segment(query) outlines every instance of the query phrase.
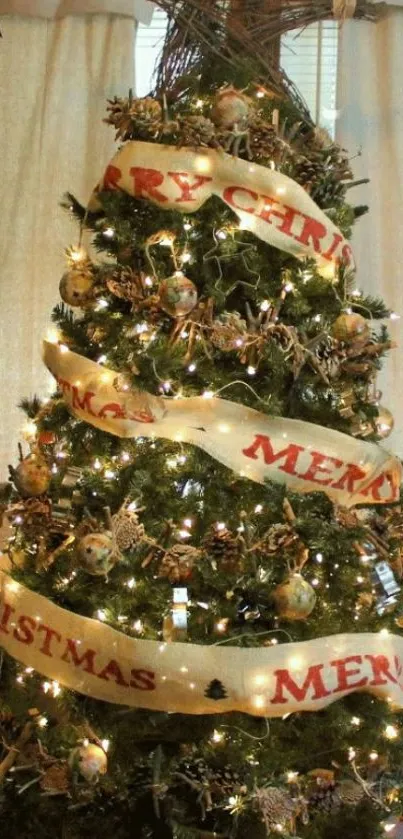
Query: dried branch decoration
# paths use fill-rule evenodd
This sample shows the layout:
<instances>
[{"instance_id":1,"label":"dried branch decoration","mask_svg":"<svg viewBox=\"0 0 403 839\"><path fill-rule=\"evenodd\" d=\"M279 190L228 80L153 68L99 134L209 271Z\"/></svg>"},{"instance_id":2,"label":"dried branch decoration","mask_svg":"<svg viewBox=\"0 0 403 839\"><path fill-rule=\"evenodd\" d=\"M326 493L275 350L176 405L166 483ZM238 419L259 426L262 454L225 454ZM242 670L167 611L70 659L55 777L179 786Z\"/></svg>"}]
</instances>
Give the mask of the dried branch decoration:
<instances>
[{"instance_id":1,"label":"dried branch decoration","mask_svg":"<svg viewBox=\"0 0 403 839\"><path fill-rule=\"evenodd\" d=\"M287 95L298 101L306 112L306 107L291 80L277 66L271 55L273 44L280 36L288 31L302 28L320 20L335 19L343 20L347 16L376 22L387 5L384 3L374 3L367 0L318 0L292 0L286 3L282 0L271 0L267 3L260 0L225 0L221 3L214 0L158 0L158 5L168 14L168 29L157 73L157 90L162 91L170 90L179 78L196 72L202 56L209 52L219 56L231 66L239 66L240 44L243 56L252 58L260 68L262 77L258 80L269 85L274 95Z\"/></svg>"}]
</instances>

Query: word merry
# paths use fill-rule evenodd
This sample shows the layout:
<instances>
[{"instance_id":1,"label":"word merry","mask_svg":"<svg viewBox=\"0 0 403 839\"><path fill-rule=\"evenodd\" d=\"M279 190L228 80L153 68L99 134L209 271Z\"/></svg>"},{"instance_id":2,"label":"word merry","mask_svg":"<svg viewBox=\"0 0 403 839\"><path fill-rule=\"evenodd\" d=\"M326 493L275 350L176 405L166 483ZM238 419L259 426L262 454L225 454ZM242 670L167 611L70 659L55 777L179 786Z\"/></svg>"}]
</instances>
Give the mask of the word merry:
<instances>
[{"instance_id":1,"label":"word merry","mask_svg":"<svg viewBox=\"0 0 403 839\"><path fill-rule=\"evenodd\" d=\"M397 500L399 496L399 484L393 472L386 470L372 480L364 487L360 489L359 484L365 480L367 473L356 464L346 463L342 460L296 444L292 443L276 452L269 437L258 433L253 442L249 447L242 449L242 453L249 458L255 460L261 455L265 464L270 466L275 464L280 471L304 481L316 483L321 487L325 487L346 492L352 495L357 493L370 501L380 501L387 502ZM298 473L297 468L302 456L310 458L309 466ZM386 489L386 497L380 491Z\"/></svg>"}]
</instances>

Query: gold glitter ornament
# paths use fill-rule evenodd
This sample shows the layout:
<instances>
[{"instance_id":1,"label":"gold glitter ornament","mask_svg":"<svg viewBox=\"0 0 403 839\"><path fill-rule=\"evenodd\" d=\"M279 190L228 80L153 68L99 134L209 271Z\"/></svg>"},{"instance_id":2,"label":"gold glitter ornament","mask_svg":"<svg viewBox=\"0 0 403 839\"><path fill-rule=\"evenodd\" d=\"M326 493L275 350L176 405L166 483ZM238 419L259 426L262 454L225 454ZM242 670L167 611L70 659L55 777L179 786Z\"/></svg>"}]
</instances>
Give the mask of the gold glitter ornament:
<instances>
[{"instance_id":1,"label":"gold glitter ornament","mask_svg":"<svg viewBox=\"0 0 403 839\"><path fill-rule=\"evenodd\" d=\"M89 272L78 269L72 269L63 274L59 286L59 292L63 302L72 307L85 308L92 304L94 300L94 287L95 283L93 275Z\"/></svg>"},{"instance_id":2,"label":"gold glitter ornament","mask_svg":"<svg viewBox=\"0 0 403 839\"><path fill-rule=\"evenodd\" d=\"M365 344L369 340L370 334L370 327L368 322L362 315L355 313L341 313L334 322L331 330L333 337L340 341L345 343L356 344L360 343Z\"/></svg>"},{"instance_id":3,"label":"gold glitter ornament","mask_svg":"<svg viewBox=\"0 0 403 839\"><path fill-rule=\"evenodd\" d=\"M294 574L276 588L273 593L273 597L275 602L277 611L280 617L290 620L304 620L310 615L314 608L316 603L316 594L312 586L299 574Z\"/></svg>"},{"instance_id":4,"label":"gold glitter ornament","mask_svg":"<svg viewBox=\"0 0 403 839\"><path fill-rule=\"evenodd\" d=\"M95 576L106 576L120 558L120 555L115 541L110 531L89 533L81 537L77 544L76 551L80 567L88 573Z\"/></svg>"},{"instance_id":5,"label":"gold glitter ornament","mask_svg":"<svg viewBox=\"0 0 403 839\"><path fill-rule=\"evenodd\" d=\"M159 306L166 312L173 317L182 317L190 313L196 307L198 298L197 293L197 289L193 282L189 279L180 271L176 271L174 275L162 281L159 290Z\"/></svg>"},{"instance_id":6,"label":"gold glitter ornament","mask_svg":"<svg viewBox=\"0 0 403 839\"><path fill-rule=\"evenodd\" d=\"M388 437L391 433L394 427L394 418L392 413L385 407L378 405L378 416L373 419L373 423L375 427L376 433L380 438L384 439Z\"/></svg>"}]
</instances>

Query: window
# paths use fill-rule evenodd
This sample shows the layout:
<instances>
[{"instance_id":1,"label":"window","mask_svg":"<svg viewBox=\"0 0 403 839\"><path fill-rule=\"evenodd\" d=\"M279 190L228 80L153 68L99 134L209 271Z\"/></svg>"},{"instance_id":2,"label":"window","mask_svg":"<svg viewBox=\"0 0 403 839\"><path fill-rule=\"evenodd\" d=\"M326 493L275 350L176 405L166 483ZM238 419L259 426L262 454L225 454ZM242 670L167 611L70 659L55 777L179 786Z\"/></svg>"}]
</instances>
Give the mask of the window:
<instances>
[{"instance_id":1,"label":"window","mask_svg":"<svg viewBox=\"0 0 403 839\"><path fill-rule=\"evenodd\" d=\"M338 23L331 20L310 25L301 31L287 33L282 39L280 55L283 68L298 88L306 102L315 122L326 128L334 137L336 112L337 54L338 46ZM166 29L166 15L161 9L155 9L150 26L138 25L135 55L136 79L136 95L145 96L151 89L154 65L159 54Z\"/></svg>"}]
</instances>

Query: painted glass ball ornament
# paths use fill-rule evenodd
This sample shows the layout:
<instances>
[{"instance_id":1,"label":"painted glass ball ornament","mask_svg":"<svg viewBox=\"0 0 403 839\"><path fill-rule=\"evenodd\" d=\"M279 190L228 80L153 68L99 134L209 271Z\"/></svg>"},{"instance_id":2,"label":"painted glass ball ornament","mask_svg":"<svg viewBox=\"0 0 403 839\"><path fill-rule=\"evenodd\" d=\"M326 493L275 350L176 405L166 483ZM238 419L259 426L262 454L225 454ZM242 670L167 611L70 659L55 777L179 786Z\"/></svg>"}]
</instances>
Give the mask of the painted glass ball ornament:
<instances>
[{"instance_id":1,"label":"painted glass ball ornament","mask_svg":"<svg viewBox=\"0 0 403 839\"><path fill-rule=\"evenodd\" d=\"M89 744L80 746L76 748L71 752L68 760L71 771L76 775L81 775L89 784L96 784L100 775L106 774L107 770L107 757L103 749L98 745L89 743Z\"/></svg>"},{"instance_id":2,"label":"painted glass ball ornament","mask_svg":"<svg viewBox=\"0 0 403 839\"><path fill-rule=\"evenodd\" d=\"M370 327L368 322L362 315L355 313L341 313L334 322L332 328L332 335L339 341L352 344L365 344L369 340L370 334Z\"/></svg>"},{"instance_id":3,"label":"painted glass ball ornament","mask_svg":"<svg viewBox=\"0 0 403 839\"><path fill-rule=\"evenodd\" d=\"M197 293L197 289L193 282L184 275L181 271L177 271L174 275L162 281L159 290L159 306L166 312L173 317L182 317L190 313L196 307L198 298Z\"/></svg>"},{"instance_id":4,"label":"painted glass ball ornament","mask_svg":"<svg viewBox=\"0 0 403 839\"><path fill-rule=\"evenodd\" d=\"M91 273L80 270L72 269L63 274L59 286L59 292L63 302L72 307L79 307L84 308L88 306L93 302L94 296L94 278Z\"/></svg>"},{"instance_id":5,"label":"painted glass ball ornament","mask_svg":"<svg viewBox=\"0 0 403 839\"><path fill-rule=\"evenodd\" d=\"M12 471L12 477L15 485L20 494L24 497L32 497L44 494L48 489L51 478L51 472L46 461L39 455L32 453L22 460L16 469Z\"/></svg>"},{"instance_id":6,"label":"painted glass ball ornament","mask_svg":"<svg viewBox=\"0 0 403 839\"><path fill-rule=\"evenodd\" d=\"M77 546L77 554L80 566L88 573L95 576L106 576L111 570L119 559L119 553L115 542L109 530L104 532L96 532L87 534L79 539Z\"/></svg>"},{"instance_id":7,"label":"painted glass ball ornament","mask_svg":"<svg viewBox=\"0 0 403 839\"><path fill-rule=\"evenodd\" d=\"M373 419L373 421L376 431L377 435L383 439L387 438L391 433L393 429L394 425L394 418L392 412L382 406L378 406L378 416Z\"/></svg>"},{"instance_id":8,"label":"painted glass ball ornament","mask_svg":"<svg viewBox=\"0 0 403 839\"><path fill-rule=\"evenodd\" d=\"M278 586L274 591L273 596L278 614L281 617L290 620L301 620L305 619L310 615L314 608L316 603L316 595L312 586L299 574L294 574Z\"/></svg>"},{"instance_id":9,"label":"painted glass ball ornament","mask_svg":"<svg viewBox=\"0 0 403 839\"><path fill-rule=\"evenodd\" d=\"M242 129L246 129L250 114L250 100L240 91L231 86L218 92L215 98L211 114L211 117L215 125L220 129L224 129L231 130L235 128Z\"/></svg>"}]
</instances>

